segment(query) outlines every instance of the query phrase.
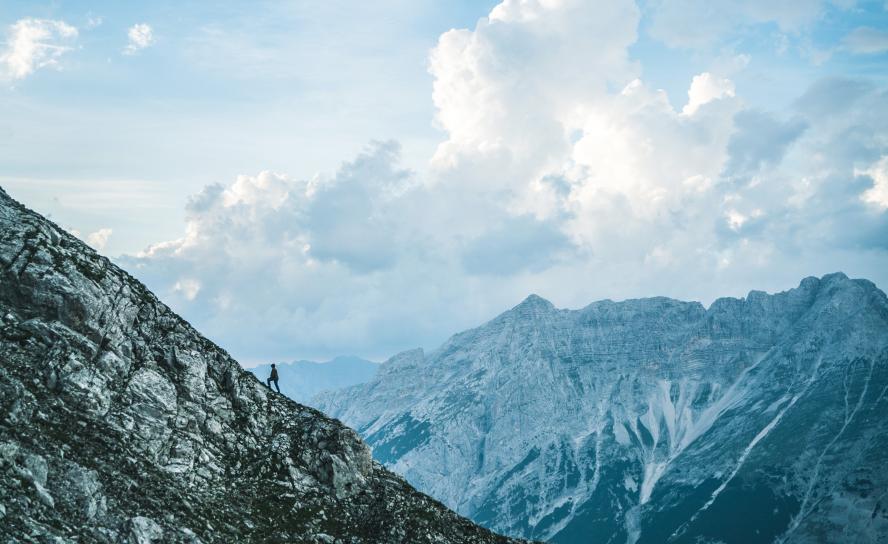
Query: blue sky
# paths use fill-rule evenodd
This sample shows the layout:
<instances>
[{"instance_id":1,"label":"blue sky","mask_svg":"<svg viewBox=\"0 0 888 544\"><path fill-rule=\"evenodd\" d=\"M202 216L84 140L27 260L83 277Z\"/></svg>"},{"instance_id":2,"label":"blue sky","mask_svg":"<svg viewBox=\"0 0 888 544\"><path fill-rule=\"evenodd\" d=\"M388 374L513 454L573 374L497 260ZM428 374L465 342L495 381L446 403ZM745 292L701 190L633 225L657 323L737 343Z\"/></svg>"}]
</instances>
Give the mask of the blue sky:
<instances>
[{"instance_id":1,"label":"blue sky","mask_svg":"<svg viewBox=\"0 0 888 544\"><path fill-rule=\"evenodd\" d=\"M455 26L472 24L486 3L382 2L373 8L350 2L222 4L159 2L141 5L115 2L2 2L0 24L6 27L26 18L64 21L79 30L57 67L39 70L22 80L4 81L0 111L5 131L2 179L8 184L23 179L66 184L78 195L94 183L98 192L108 194L107 182L114 182L115 203L85 218L63 204L43 203L57 218L88 230L103 227L106 213L118 213L116 234L105 249L111 254L133 252L182 230L184 199L208 183L230 179L236 175L270 168L306 177L333 168L373 139L400 138L408 155L418 165L430 155L439 136L430 124L434 111L429 97L430 77L425 69L427 53L441 32ZM151 231L129 211L120 210L122 197L132 207L149 198L153 210L162 207L170 222ZM125 55L128 28L141 22L152 27L154 43L134 55ZM65 192L30 183L36 198L45 201Z\"/></svg>"},{"instance_id":2,"label":"blue sky","mask_svg":"<svg viewBox=\"0 0 888 544\"><path fill-rule=\"evenodd\" d=\"M271 359L327 358L347 352L378 359L415 346L432 348L453 332L479 323L535 292L564 307L580 307L596 299L665 295L708 302L721 295L743 296L750 288L777 290L794 286L802 277L839 270L872 279L884 289L888 280L888 6L883 2L575 1L435 2L431 1L198 3L0 2L0 184L12 195L70 229L136 274L184 316L248 364Z\"/></svg>"}]
</instances>

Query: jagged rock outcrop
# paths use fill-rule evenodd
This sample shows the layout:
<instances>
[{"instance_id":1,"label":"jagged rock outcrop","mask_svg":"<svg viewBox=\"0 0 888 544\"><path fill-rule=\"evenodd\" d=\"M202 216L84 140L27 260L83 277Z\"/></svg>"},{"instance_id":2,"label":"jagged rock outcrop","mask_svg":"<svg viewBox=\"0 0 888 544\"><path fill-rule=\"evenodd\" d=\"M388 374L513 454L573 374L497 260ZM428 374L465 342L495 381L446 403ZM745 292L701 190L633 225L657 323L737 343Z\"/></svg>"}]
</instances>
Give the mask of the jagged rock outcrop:
<instances>
[{"instance_id":1,"label":"jagged rock outcrop","mask_svg":"<svg viewBox=\"0 0 888 544\"><path fill-rule=\"evenodd\" d=\"M480 528L418 492L371 459L370 452L353 431L315 411L273 393L158 300L142 284L50 222L20 205L0 189L0 508L0 539L4 542L52 542L149 543L156 542L455 543L497 543L509 541Z\"/></svg>"},{"instance_id":2,"label":"jagged rock outcrop","mask_svg":"<svg viewBox=\"0 0 888 544\"><path fill-rule=\"evenodd\" d=\"M536 295L479 328L458 334L430 355L420 350L400 354L383 365L374 381L323 396L316 405L357 429L373 447L374 456L422 490L474 520L503 533L545 539L555 543L752 543L888 542L888 362L888 298L870 282L835 274L803 280L798 288L771 296L754 290L745 299L721 298L710 306L662 298L594 303L578 311L560 310Z\"/></svg>"}]
</instances>

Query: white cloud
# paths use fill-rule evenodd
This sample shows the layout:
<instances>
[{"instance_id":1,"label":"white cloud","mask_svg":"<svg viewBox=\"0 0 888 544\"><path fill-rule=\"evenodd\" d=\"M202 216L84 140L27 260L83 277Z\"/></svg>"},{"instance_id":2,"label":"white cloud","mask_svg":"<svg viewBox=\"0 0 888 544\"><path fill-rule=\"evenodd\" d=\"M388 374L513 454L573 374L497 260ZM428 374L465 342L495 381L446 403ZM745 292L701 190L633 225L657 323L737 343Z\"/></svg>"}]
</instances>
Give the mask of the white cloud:
<instances>
[{"instance_id":1,"label":"white cloud","mask_svg":"<svg viewBox=\"0 0 888 544\"><path fill-rule=\"evenodd\" d=\"M63 21L43 19L26 18L19 20L8 28L5 48L0 53L0 74L15 80L20 80L45 67L59 67L59 58L72 49L71 45L78 35L77 29Z\"/></svg>"},{"instance_id":2,"label":"white cloud","mask_svg":"<svg viewBox=\"0 0 888 544\"><path fill-rule=\"evenodd\" d=\"M132 26L127 30L128 43L124 50L124 54L133 54L152 45L155 40L153 33L152 27L145 23L140 23Z\"/></svg>"},{"instance_id":3,"label":"white cloud","mask_svg":"<svg viewBox=\"0 0 888 544\"><path fill-rule=\"evenodd\" d=\"M858 27L851 32L843 39L842 43L844 48L853 53L864 54L876 54L888 51L888 32L878 29L870 27Z\"/></svg>"},{"instance_id":4,"label":"white cloud","mask_svg":"<svg viewBox=\"0 0 888 544\"><path fill-rule=\"evenodd\" d=\"M726 220L728 224L729 228L735 231L739 231L743 225L748 219L745 215L735 210L729 210L726 214Z\"/></svg>"},{"instance_id":5,"label":"white cloud","mask_svg":"<svg viewBox=\"0 0 888 544\"><path fill-rule=\"evenodd\" d=\"M210 185L189 201L186 232L182 238L153 246L139 256L122 260L191 318L201 321L210 335L229 337L234 318L253 354L286 356L294 343L315 351L337 352L346 337L353 347L366 351L382 345L379 357L394 346L392 338L403 334L393 319L423 299L428 303L442 291L425 281L442 274L410 267L412 247L422 251L416 222L423 213L420 202L411 201L411 174L397 167L398 149L395 143L375 143L353 161L344 164L335 176L302 181L271 172L239 177L230 185ZM433 319L410 315L410 330L428 336Z\"/></svg>"},{"instance_id":6,"label":"white cloud","mask_svg":"<svg viewBox=\"0 0 888 544\"><path fill-rule=\"evenodd\" d=\"M718 78L707 72L694 76L688 92L688 102L683 108L682 112L686 115L692 115L703 105L715 100L735 96L735 87L732 81L726 78Z\"/></svg>"},{"instance_id":7,"label":"white cloud","mask_svg":"<svg viewBox=\"0 0 888 544\"><path fill-rule=\"evenodd\" d=\"M173 287L173 290L182 294L187 301L193 301L201 290L201 285L199 281L192 279L184 279L177 281Z\"/></svg>"},{"instance_id":8,"label":"white cloud","mask_svg":"<svg viewBox=\"0 0 888 544\"><path fill-rule=\"evenodd\" d=\"M89 234L86 239L87 243L95 249L100 251L105 248L109 239L113 232L112 228L101 228L99 230Z\"/></svg>"},{"instance_id":9,"label":"white cloud","mask_svg":"<svg viewBox=\"0 0 888 544\"><path fill-rule=\"evenodd\" d=\"M471 29L453 30L442 35L430 58L438 125L446 132L427 173L419 174L401 168L397 143L375 143L332 175L300 180L269 171L209 186L189 201L186 233L123 261L176 308L234 351L249 358L322 357L350 351L378 358L415 345L433 346L450 333L475 324L536 291L563 305L579 307L597 298L666 295L705 300L754 288L781 289L805 276L844 268L851 274L874 276L888 249L888 214L873 214L862 201L854 164L871 164L880 157L860 158L888 139L888 98L870 86L831 79L815 86L787 113L747 110L730 80L705 72L688 81L688 104L677 112L665 92L648 87L628 53L640 18L633 2L507 1ZM852 133L863 140L851 148L845 144ZM870 251L848 254L849 246Z\"/></svg>"},{"instance_id":10,"label":"white cloud","mask_svg":"<svg viewBox=\"0 0 888 544\"><path fill-rule=\"evenodd\" d=\"M490 156L508 152L519 163L544 162L567 147L564 131L571 128L580 108L590 102L605 98L609 85L623 86L637 75L638 69L628 58L627 47L635 41L639 12L635 4L628 0L605 2L594 5L576 0L528 1L506 0L492 10L489 18L481 19L474 30L452 30L442 35L431 54L430 71L434 78L433 97L437 110L436 120L449 136L439 148L434 160L442 167L454 164L459 154Z\"/></svg>"},{"instance_id":11,"label":"white cloud","mask_svg":"<svg viewBox=\"0 0 888 544\"><path fill-rule=\"evenodd\" d=\"M860 195L863 201L874 205L882 209L888 209L888 156L883 156L880 160L869 167L868 169L855 171L855 177L866 176L870 177L873 182L873 186Z\"/></svg>"}]
</instances>

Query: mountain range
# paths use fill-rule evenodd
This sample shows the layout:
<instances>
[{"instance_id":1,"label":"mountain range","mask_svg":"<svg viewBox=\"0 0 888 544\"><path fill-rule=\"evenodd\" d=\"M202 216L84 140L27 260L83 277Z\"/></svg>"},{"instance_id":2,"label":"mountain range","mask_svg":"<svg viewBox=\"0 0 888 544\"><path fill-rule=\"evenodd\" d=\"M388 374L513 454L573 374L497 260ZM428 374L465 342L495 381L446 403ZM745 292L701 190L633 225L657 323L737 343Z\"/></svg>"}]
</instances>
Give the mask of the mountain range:
<instances>
[{"instance_id":1,"label":"mountain range","mask_svg":"<svg viewBox=\"0 0 888 544\"><path fill-rule=\"evenodd\" d=\"M501 533L563 544L596 543L753 543L888 542L888 326L888 298L872 282L837 274L804 278L798 287L775 295L753 290L744 298L721 298L709 305L663 298L595 302L579 310L562 310L536 295L478 328L456 334L433 352L407 351L387 360L371 382L323 395L316 406L356 429L373 448L373 456L421 490L478 523Z\"/></svg>"},{"instance_id":2,"label":"mountain range","mask_svg":"<svg viewBox=\"0 0 888 544\"><path fill-rule=\"evenodd\" d=\"M580 310L561 310L536 295L478 328L457 334L434 352L407 351L382 364L370 381L318 396L317 405L359 431L373 451L352 430L319 412L273 392L156 298L143 284L54 224L11 199L0 188L0 538L6 542L111 542L513 543L463 518L508 535L568 544L584 542L791 543L888 541L888 472L888 297L872 283L839 273L807 278L787 292L715 300L710 306L664 298L596 302Z\"/></svg>"}]
</instances>

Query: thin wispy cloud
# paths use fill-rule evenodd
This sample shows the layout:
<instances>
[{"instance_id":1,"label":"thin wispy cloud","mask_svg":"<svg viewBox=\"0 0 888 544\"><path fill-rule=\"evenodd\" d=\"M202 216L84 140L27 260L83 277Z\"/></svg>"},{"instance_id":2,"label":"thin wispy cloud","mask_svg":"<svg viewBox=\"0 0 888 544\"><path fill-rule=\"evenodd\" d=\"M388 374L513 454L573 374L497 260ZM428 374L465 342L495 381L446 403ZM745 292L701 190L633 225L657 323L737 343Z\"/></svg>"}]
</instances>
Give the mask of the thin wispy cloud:
<instances>
[{"instance_id":1,"label":"thin wispy cloud","mask_svg":"<svg viewBox=\"0 0 888 544\"><path fill-rule=\"evenodd\" d=\"M843 45L845 49L853 53L864 54L876 54L888 51L888 31L883 30L870 27L858 27L846 36L843 41Z\"/></svg>"},{"instance_id":2,"label":"thin wispy cloud","mask_svg":"<svg viewBox=\"0 0 888 544\"><path fill-rule=\"evenodd\" d=\"M89 30L97 28L103 24L104 18L101 16L88 15L87 18L86 29L90 29Z\"/></svg>"},{"instance_id":3,"label":"thin wispy cloud","mask_svg":"<svg viewBox=\"0 0 888 544\"><path fill-rule=\"evenodd\" d=\"M650 33L669 46L692 49L710 46L728 38L729 42L752 26L760 24L775 25L783 35L798 35L815 23L832 4L845 8L844 3L818 0L805 0L790 2L773 2L766 0L753 0L742 2L727 0L674 0L667 2L657 2L649 4Z\"/></svg>"},{"instance_id":4,"label":"thin wispy cloud","mask_svg":"<svg viewBox=\"0 0 888 544\"><path fill-rule=\"evenodd\" d=\"M76 28L60 20L26 18L17 21L8 28L6 34L5 46L0 49L0 76L15 80L24 79L40 69L48 67L60 68L60 57L73 49L73 43L79 34Z\"/></svg>"}]
</instances>

